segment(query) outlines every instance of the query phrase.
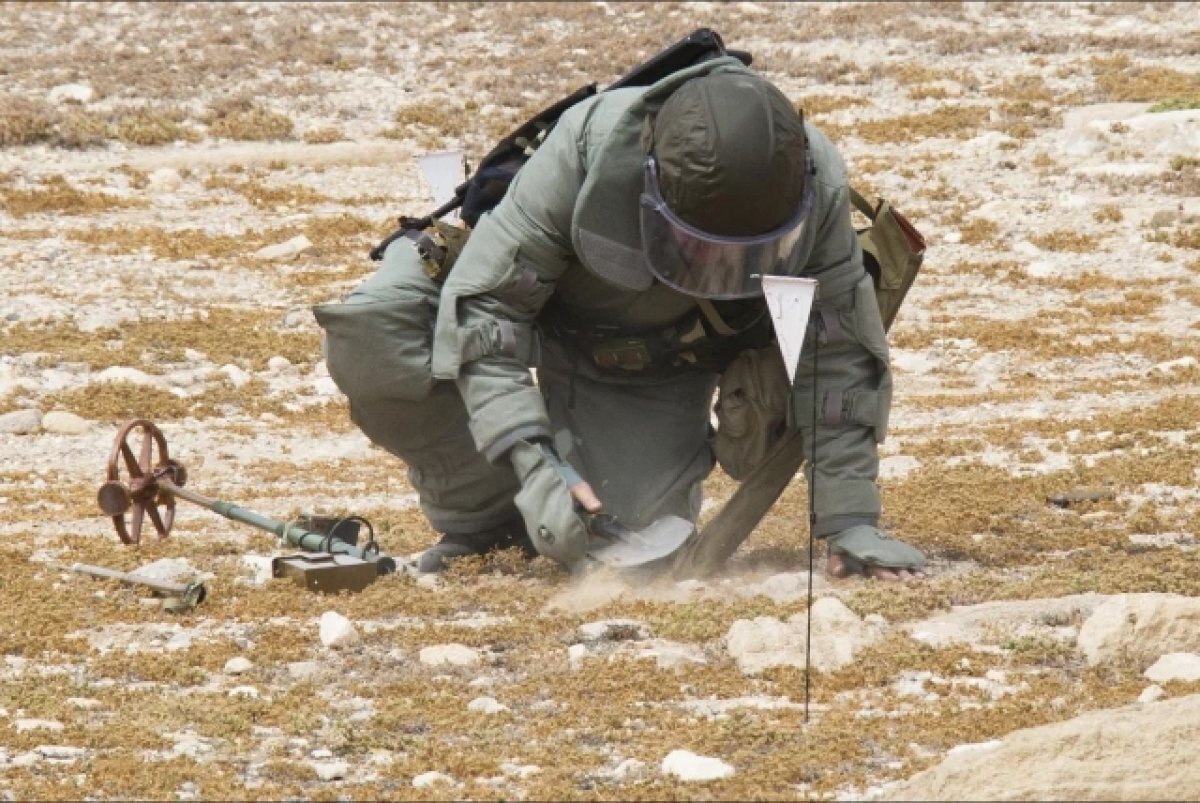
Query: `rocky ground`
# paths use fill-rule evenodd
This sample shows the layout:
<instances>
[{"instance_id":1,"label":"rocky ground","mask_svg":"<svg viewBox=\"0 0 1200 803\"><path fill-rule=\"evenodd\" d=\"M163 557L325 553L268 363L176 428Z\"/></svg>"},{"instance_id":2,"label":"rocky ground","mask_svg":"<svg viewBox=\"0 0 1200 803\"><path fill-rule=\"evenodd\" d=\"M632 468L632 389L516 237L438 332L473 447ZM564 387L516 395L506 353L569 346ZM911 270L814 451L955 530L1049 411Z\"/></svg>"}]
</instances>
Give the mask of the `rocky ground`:
<instances>
[{"instance_id":1,"label":"rocky ground","mask_svg":"<svg viewBox=\"0 0 1200 803\"><path fill-rule=\"evenodd\" d=\"M10 798L594 798L1197 799L1200 775L1187 756L1200 734L1200 382L1200 17L1191 4L232 4L7 4L0 8L0 732L0 793ZM170 537L125 547L95 504L118 426L138 416L156 422L195 490L286 520L302 512L366 515L385 551L403 558L432 542L401 465L358 434L323 365L311 304L340 298L373 269L365 254L397 216L431 206L413 157L458 147L473 161L526 114L592 79L604 85L659 47L704 24L744 50L843 148L855 186L893 200L929 238L928 262L892 332L898 390L881 472L888 526L932 555L934 578L917 588L817 580L809 720L804 719L805 499L800 479L719 577L698 581L569 578L550 563L507 556L461 563L441 579L388 575L358 595L320 596L268 576L275 539L180 500ZM147 591L69 572L75 561L207 581L209 598L192 612L169 613ZM709 514L735 487L719 472L709 484Z\"/></svg>"}]
</instances>

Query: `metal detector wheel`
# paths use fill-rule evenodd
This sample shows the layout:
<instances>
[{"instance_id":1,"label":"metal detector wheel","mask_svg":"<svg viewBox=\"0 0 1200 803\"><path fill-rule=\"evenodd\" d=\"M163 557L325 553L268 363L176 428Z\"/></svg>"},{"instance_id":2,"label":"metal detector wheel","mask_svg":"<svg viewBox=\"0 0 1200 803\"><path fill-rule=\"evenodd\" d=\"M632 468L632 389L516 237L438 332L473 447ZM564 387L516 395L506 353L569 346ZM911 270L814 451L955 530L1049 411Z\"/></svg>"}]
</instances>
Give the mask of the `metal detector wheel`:
<instances>
[{"instance_id":1,"label":"metal detector wheel","mask_svg":"<svg viewBox=\"0 0 1200 803\"><path fill-rule=\"evenodd\" d=\"M590 517L589 528L592 533L589 543L588 556L594 560L611 568L621 569L639 566L671 556L681 548L695 532L695 526L689 521L677 516L666 516L639 530L633 530L619 523L614 517L604 514L595 514Z\"/></svg>"},{"instance_id":2,"label":"metal detector wheel","mask_svg":"<svg viewBox=\"0 0 1200 803\"><path fill-rule=\"evenodd\" d=\"M178 487L186 483L186 471L183 466L170 459L165 437L153 423L144 419L137 419L127 423L117 432L107 466L107 480L98 491L97 502L102 512L111 517L118 535L125 544L140 544L144 521L148 517L159 539L167 537L173 524L175 511L175 497L159 485L159 480L165 478ZM140 428L142 440L135 446L130 445L130 436Z\"/></svg>"}]
</instances>

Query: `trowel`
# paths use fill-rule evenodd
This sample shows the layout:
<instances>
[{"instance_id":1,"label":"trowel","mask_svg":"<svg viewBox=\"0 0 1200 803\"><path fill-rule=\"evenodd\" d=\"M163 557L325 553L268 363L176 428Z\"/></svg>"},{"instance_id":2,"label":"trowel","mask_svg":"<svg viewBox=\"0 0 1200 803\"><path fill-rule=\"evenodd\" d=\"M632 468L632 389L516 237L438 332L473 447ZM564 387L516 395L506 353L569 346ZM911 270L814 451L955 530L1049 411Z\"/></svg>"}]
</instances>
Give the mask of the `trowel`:
<instances>
[{"instance_id":1,"label":"trowel","mask_svg":"<svg viewBox=\"0 0 1200 803\"><path fill-rule=\"evenodd\" d=\"M680 549L695 532L694 524L679 516L667 515L639 530L634 530L621 523L614 515L602 513L583 513L589 536L588 557L606 566L619 569L640 566L670 556Z\"/></svg>"}]
</instances>

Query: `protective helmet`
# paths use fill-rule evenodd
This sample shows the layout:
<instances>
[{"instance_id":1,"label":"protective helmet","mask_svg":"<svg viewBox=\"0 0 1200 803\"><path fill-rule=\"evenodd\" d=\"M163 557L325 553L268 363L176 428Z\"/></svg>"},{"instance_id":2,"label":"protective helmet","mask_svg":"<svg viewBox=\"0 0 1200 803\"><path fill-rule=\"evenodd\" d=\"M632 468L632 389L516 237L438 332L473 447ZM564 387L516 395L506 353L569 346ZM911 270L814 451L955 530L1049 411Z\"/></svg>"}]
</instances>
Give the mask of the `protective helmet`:
<instances>
[{"instance_id":1,"label":"protective helmet","mask_svg":"<svg viewBox=\"0 0 1200 803\"><path fill-rule=\"evenodd\" d=\"M743 73L715 73L684 82L663 104L658 114L647 120L643 130L644 184L640 207L643 254L652 273L663 283L692 296L716 299L744 298L761 294L761 275L793 273L801 256L800 245L812 206L813 190L807 167L806 142L802 117L779 90L759 76Z\"/></svg>"}]
</instances>

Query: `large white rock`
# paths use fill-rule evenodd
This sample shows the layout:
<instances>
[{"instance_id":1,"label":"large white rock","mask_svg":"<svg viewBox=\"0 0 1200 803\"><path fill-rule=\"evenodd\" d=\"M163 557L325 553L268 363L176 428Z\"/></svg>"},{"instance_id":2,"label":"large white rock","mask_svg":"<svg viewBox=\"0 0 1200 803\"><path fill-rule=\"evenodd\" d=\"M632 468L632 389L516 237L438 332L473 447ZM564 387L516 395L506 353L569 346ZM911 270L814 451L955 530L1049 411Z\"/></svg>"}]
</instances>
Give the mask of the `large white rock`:
<instances>
[{"instance_id":1,"label":"large white rock","mask_svg":"<svg viewBox=\"0 0 1200 803\"><path fill-rule=\"evenodd\" d=\"M91 422L73 413L66 411L56 410L45 414L41 421L41 429L46 432L60 434L81 434L87 432L92 426Z\"/></svg>"},{"instance_id":2,"label":"large white rock","mask_svg":"<svg viewBox=\"0 0 1200 803\"><path fill-rule=\"evenodd\" d=\"M309 762L309 765L322 781L331 781L344 778L350 773L350 767L349 762L338 760L336 761L315 761Z\"/></svg>"},{"instance_id":3,"label":"large white rock","mask_svg":"<svg viewBox=\"0 0 1200 803\"><path fill-rule=\"evenodd\" d=\"M43 417L41 411L34 409L23 409L0 415L0 433L9 434L30 434L38 431Z\"/></svg>"},{"instance_id":4,"label":"large white rock","mask_svg":"<svg viewBox=\"0 0 1200 803\"><path fill-rule=\"evenodd\" d=\"M725 636L726 648L744 674L753 675L771 667L786 666L804 666L807 623L807 613L792 615L786 622L773 617L758 617L752 620L736 620ZM812 667L820 671L833 671L850 663L861 649L875 642L882 636L885 624L879 617L871 617L865 622L836 597L823 597L815 601L812 608Z\"/></svg>"},{"instance_id":5,"label":"large white rock","mask_svg":"<svg viewBox=\"0 0 1200 803\"><path fill-rule=\"evenodd\" d=\"M420 650L419 659L421 663L431 666L454 666L467 667L477 665L480 661L479 651L458 643L451 643L427 647Z\"/></svg>"},{"instance_id":6,"label":"large white rock","mask_svg":"<svg viewBox=\"0 0 1200 803\"><path fill-rule=\"evenodd\" d=\"M1089 663L1095 665L1124 657L1130 658L1142 666L1148 666L1164 654L1176 652L1200 652L1200 599L1176 594L1142 593L1115 596L1097 608L1081 627L1077 641L1078 647Z\"/></svg>"},{"instance_id":7,"label":"large white rock","mask_svg":"<svg viewBox=\"0 0 1200 803\"><path fill-rule=\"evenodd\" d=\"M319 636L323 645L335 648L353 645L359 642L360 637L352 622L344 616L334 611L328 611L322 614L319 624Z\"/></svg>"},{"instance_id":8,"label":"large white rock","mask_svg":"<svg viewBox=\"0 0 1200 803\"><path fill-rule=\"evenodd\" d=\"M1145 705L1140 703L1120 708L1092 712L1068 721L1015 731L987 750L954 751L939 764L888 790L884 800L1194 800L1200 799L1200 762L1189 760L1200 738L1200 694Z\"/></svg>"},{"instance_id":9,"label":"large white rock","mask_svg":"<svg viewBox=\"0 0 1200 803\"><path fill-rule=\"evenodd\" d=\"M686 750L677 749L670 752L664 759L661 766L664 774L672 775L684 781L706 781L717 780L730 777L736 773L734 767L719 759L711 757L699 755Z\"/></svg>"},{"instance_id":10,"label":"large white rock","mask_svg":"<svg viewBox=\"0 0 1200 803\"><path fill-rule=\"evenodd\" d=\"M484 696L473 699L469 702L467 707L469 711L487 714L495 714L510 710L507 706L499 702L495 698Z\"/></svg>"},{"instance_id":11,"label":"large white rock","mask_svg":"<svg viewBox=\"0 0 1200 803\"><path fill-rule=\"evenodd\" d=\"M1053 636L1090 615L1110 597L1098 594L1080 594L1057 598L1041 599L992 601L968 606L953 606L949 613L939 614L924 620L901 625L913 638L936 648L941 648L957 643L977 645L992 644L1015 637L1030 636Z\"/></svg>"},{"instance_id":12,"label":"large white rock","mask_svg":"<svg viewBox=\"0 0 1200 803\"><path fill-rule=\"evenodd\" d=\"M1172 681L1180 681L1191 682L1200 680L1200 655L1193 653L1176 652L1163 655L1143 673L1147 679L1160 683Z\"/></svg>"},{"instance_id":13,"label":"large white rock","mask_svg":"<svg viewBox=\"0 0 1200 803\"><path fill-rule=\"evenodd\" d=\"M134 384L156 387L162 384L161 380L137 369L126 366L112 366L97 373L94 381L103 382L128 382Z\"/></svg>"}]
</instances>

